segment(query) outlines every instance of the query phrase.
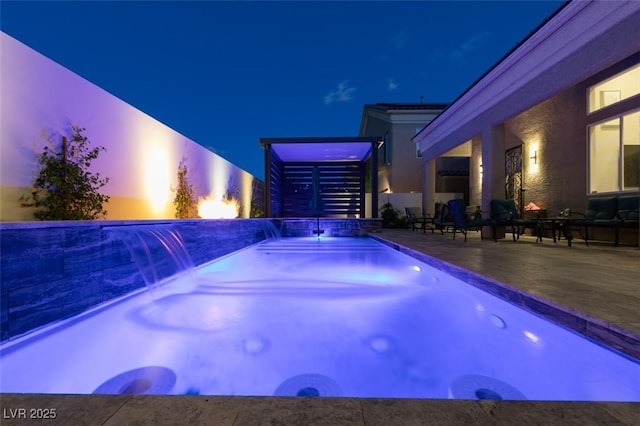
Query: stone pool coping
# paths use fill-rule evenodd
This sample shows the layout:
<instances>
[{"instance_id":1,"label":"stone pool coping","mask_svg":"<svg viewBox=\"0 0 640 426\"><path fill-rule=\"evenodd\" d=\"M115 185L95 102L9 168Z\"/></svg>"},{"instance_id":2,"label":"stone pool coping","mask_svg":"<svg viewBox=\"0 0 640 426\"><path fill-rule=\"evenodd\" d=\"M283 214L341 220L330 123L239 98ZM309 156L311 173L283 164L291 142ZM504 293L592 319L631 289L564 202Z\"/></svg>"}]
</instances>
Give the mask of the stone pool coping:
<instances>
[{"instance_id":1,"label":"stone pool coping","mask_svg":"<svg viewBox=\"0 0 640 426\"><path fill-rule=\"evenodd\" d=\"M451 425L471 424L480 425L513 424L533 424L542 425L561 424L586 425L595 424L618 425L635 425L640 415L640 404L619 402L489 401L417 399L337 398L289 397L237 397L126 395L77 395L5 394L0 396L3 426L39 423L51 425L176 425L180 424L228 426L253 425L385 425L420 425L424 424ZM50 414L53 408L55 419L29 419L30 415ZM18 418L23 412L28 418Z\"/></svg>"},{"instance_id":2,"label":"stone pool coping","mask_svg":"<svg viewBox=\"0 0 640 426\"><path fill-rule=\"evenodd\" d=\"M471 285L543 318L549 320L577 333L594 342L619 352L623 355L632 358L636 361L640 361L640 335L615 325L539 296L535 295L437 258L386 239L382 236L370 234L369 237L422 262L445 272Z\"/></svg>"}]
</instances>

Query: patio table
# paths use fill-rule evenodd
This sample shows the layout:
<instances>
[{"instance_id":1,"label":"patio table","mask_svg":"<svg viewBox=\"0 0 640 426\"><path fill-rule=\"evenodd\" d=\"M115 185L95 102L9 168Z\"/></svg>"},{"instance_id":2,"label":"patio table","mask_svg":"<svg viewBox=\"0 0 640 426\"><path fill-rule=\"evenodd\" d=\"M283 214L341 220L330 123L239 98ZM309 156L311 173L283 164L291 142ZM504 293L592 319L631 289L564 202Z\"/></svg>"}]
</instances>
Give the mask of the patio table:
<instances>
[{"instance_id":1,"label":"patio table","mask_svg":"<svg viewBox=\"0 0 640 426\"><path fill-rule=\"evenodd\" d=\"M541 242L542 240L545 229L550 225L554 244L561 238L561 232L567 241L567 244L570 248L572 244L571 223L572 218L566 217L556 217L552 218L532 218L537 224L536 230L537 236L536 242ZM558 232L558 236L556 239L556 230Z\"/></svg>"},{"instance_id":2,"label":"patio table","mask_svg":"<svg viewBox=\"0 0 640 426\"><path fill-rule=\"evenodd\" d=\"M423 233L426 233L427 229L430 229L433 234L435 230L434 218L429 215L418 218L422 227Z\"/></svg>"}]
</instances>

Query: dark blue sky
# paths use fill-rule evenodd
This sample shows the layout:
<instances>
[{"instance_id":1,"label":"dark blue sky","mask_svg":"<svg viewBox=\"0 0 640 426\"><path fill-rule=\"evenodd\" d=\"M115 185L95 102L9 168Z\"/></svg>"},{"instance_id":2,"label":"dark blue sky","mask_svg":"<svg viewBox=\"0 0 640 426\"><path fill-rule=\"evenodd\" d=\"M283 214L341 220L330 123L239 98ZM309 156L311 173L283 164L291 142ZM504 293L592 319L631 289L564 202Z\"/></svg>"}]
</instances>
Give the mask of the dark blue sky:
<instances>
[{"instance_id":1,"label":"dark blue sky","mask_svg":"<svg viewBox=\"0 0 640 426\"><path fill-rule=\"evenodd\" d=\"M336 2L174 2L147 1L131 2L0 2L0 25L3 31L256 176L264 178L263 153L258 141L262 137L358 136L363 104L381 102L409 102L444 103L452 101L562 4L558 1Z\"/></svg>"}]
</instances>

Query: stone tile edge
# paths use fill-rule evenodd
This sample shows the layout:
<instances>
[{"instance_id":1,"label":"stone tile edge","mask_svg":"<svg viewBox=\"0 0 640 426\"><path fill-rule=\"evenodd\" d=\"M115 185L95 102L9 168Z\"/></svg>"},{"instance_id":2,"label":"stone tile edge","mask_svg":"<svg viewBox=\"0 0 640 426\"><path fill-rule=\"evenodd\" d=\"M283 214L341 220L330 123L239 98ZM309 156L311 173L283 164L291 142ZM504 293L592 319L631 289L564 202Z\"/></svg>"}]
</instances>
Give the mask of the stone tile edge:
<instances>
[{"instance_id":1,"label":"stone tile edge","mask_svg":"<svg viewBox=\"0 0 640 426\"><path fill-rule=\"evenodd\" d=\"M47 422L54 424L115 424L128 414L131 423L143 425L176 424L176 418L190 412L195 414L193 420L200 415L205 415L207 420L196 423L204 424L216 417L224 424L328 424L328 418L346 425L365 425L374 416L382 416L375 424L392 421L399 424L425 424L436 419L453 421L463 415L468 419L472 418L479 424L514 424L519 421L528 424L536 417L562 425L579 411L591 417L594 423L611 424L613 420L625 425L640 412L640 404L630 402L548 401L489 401L429 399L337 398L213 396L123 395L10 394L0 394L6 414L17 414L17 408L29 409L39 407L55 408L56 418ZM23 424L24 420L17 417L4 416L7 424ZM326 416L338 412L338 416ZM217 413L227 416L211 416ZM249 416L252 420L246 423Z\"/></svg>"},{"instance_id":2,"label":"stone tile edge","mask_svg":"<svg viewBox=\"0 0 640 426\"><path fill-rule=\"evenodd\" d=\"M473 286L515 305L529 312L569 329L598 344L602 344L613 350L640 361L640 335L619 326L591 316L533 294L524 291L437 258L386 239L377 235L369 235L369 237L386 245L398 251L454 276Z\"/></svg>"}]
</instances>

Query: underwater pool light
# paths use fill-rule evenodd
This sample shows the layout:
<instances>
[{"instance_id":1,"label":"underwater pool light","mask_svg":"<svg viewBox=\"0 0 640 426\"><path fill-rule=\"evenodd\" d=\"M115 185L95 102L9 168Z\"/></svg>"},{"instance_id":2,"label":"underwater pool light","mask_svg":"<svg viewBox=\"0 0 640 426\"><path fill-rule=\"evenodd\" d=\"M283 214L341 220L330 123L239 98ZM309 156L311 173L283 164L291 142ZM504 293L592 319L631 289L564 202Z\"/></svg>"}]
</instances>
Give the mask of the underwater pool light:
<instances>
[{"instance_id":1,"label":"underwater pool light","mask_svg":"<svg viewBox=\"0 0 640 426\"><path fill-rule=\"evenodd\" d=\"M415 271L418 272L422 271L422 270L419 266L415 265L411 268Z\"/></svg>"},{"instance_id":2,"label":"underwater pool light","mask_svg":"<svg viewBox=\"0 0 640 426\"><path fill-rule=\"evenodd\" d=\"M538 336L533 333L529 331L524 331L524 335L530 340L535 343L538 343L539 341L540 340Z\"/></svg>"}]
</instances>

